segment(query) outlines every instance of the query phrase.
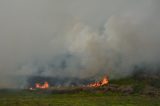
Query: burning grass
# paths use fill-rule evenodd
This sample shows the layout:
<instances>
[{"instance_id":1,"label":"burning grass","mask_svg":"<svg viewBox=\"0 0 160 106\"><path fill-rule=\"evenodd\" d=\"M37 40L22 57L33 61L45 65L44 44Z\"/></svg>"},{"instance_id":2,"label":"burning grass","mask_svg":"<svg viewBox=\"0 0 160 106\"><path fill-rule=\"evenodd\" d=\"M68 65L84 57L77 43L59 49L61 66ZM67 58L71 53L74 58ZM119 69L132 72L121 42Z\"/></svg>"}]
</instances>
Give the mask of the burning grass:
<instances>
[{"instance_id":1,"label":"burning grass","mask_svg":"<svg viewBox=\"0 0 160 106\"><path fill-rule=\"evenodd\" d=\"M107 76L103 77L99 82L92 83L86 86L91 87L99 87L105 85L107 85L109 82L109 78Z\"/></svg>"},{"instance_id":2,"label":"burning grass","mask_svg":"<svg viewBox=\"0 0 160 106\"><path fill-rule=\"evenodd\" d=\"M86 85L80 86L81 85L77 86L75 87L84 88L95 88L100 87L106 85L110 84L109 83L109 78L106 76L104 77L99 81L97 82L93 82ZM45 83L40 82L42 83L35 83L34 86L29 87L29 90L33 91L34 90L39 90L37 89L45 90L53 88L55 88L55 86L50 86L49 82L45 81L43 82ZM61 87L61 88L65 88L63 87L65 86ZM58 89L60 89L59 86Z\"/></svg>"},{"instance_id":3,"label":"burning grass","mask_svg":"<svg viewBox=\"0 0 160 106\"><path fill-rule=\"evenodd\" d=\"M110 81L110 84L105 85L98 87L86 87L88 86L82 87L59 87L61 88L55 87L51 87L47 89L27 90L29 89L23 90L0 90L0 106L159 106L160 104L160 95L157 95L160 90L157 85L156 87L152 86L152 81L147 79L141 80L138 81L133 78L125 78L127 79L114 80Z\"/></svg>"}]
</instances>

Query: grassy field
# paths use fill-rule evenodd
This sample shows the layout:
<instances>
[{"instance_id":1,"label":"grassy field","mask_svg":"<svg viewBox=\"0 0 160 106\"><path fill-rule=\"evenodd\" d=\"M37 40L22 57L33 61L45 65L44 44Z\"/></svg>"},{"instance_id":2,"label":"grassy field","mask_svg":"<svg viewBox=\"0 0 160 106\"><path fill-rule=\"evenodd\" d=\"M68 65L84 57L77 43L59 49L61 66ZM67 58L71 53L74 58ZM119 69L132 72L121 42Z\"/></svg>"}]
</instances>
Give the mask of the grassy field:
<instances>
[{"instance_id":1,"label":"grassy field","mask_svg":"<svg viewBox=\"0 0 160 106\"><path fill-rule=\"evenodd\" d=\"M39 92L31 92L23 90L24 91L1 91L0 94L0 106L160 106L160 97L155 97L140 95L135 95L137 94L131 95L126 95L110 93L110 92L104 94L100 93L96 94L84 92L81 92L73 94L54 94L46 93L46 94Z\"/></svg>"}]
</instances>

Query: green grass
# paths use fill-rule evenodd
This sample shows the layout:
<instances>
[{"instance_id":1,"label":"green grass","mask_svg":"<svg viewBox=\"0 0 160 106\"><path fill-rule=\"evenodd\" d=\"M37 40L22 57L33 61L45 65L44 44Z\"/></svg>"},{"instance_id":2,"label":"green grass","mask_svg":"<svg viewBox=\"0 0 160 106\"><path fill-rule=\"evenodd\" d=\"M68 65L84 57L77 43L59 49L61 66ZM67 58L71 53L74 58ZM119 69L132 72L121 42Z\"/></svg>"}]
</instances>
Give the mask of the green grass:
<instances>
[{"instance_id":1,"label":"green grass","mask_svg":"<svg viewBox=\"0 0 160 106\"><path fill-rule=\"evenodd\" d=\"M160 97L153 97L141 95L127 95L125 96L121 94L113 93L109 92L104 94L95 94L84 92L82 92L74 94L42 94L38 92L19 91L9 92L5 91L7 92L0 92L0 106L160 106Z\"/></svg>"}]
</instances>

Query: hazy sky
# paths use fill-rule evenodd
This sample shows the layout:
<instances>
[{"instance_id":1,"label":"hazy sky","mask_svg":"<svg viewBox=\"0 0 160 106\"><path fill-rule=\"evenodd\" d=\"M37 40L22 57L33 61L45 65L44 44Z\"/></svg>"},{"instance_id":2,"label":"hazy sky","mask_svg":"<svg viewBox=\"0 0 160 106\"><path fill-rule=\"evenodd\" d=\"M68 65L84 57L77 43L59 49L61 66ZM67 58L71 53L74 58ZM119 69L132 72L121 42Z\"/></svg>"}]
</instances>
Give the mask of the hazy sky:
<instances>
[{"instance_id":1,"label":"hazy sky","mask_svg":"<svg viewBox=\"0 0 160 106\"><path fill-rule=\"evenodd\" d=\"M107 73L111 69L115 75L110 75L115 77L116 75L123 76L130 74L133 66L143 63L148 64L154 64L160 62L159 56L160 50L159 45L160 19L159 9L160 0L0 0L0 80L0 86L4 87L11 86L16 86L17 82L21 77L26 78L31 75L58 76L64 76L79 77L81 78L94 75L102 71ZM125 73L124 75L120 75L120 73Z\"/></svg>"}]
</instances>

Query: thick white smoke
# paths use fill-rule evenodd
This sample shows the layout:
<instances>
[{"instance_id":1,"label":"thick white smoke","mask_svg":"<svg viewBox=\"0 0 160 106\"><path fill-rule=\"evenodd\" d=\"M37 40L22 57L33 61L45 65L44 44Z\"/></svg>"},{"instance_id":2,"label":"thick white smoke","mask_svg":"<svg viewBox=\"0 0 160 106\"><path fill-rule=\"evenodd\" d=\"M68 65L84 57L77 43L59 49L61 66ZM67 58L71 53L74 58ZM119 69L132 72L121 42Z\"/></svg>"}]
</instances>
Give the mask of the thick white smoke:
<instances>
[{"instance_id":1,"label":"thick white smoke","mask_svg":"<svg viewBox=\"0 0 160 106\"><path fill-rule=\"evenodd\" d=\"M98 0L55 0L51 1L47 0L34 0L36 1L28 0L16 0L12 1L2 0L0 2L0 51L0 87L17 87L17 85L23 86L27 78L32 75L67 77L74 77L83 78L102 73L108 73L111 78L116 78L131 75L135 66L138 65L144 64L153 68L153 70L157 68L160 60L159 56L160 50L159 43L160 35L160 27L159 0Z\"/></svg>"}]
</instances>

